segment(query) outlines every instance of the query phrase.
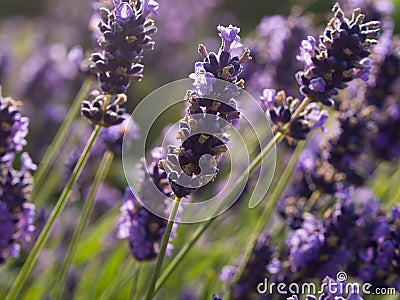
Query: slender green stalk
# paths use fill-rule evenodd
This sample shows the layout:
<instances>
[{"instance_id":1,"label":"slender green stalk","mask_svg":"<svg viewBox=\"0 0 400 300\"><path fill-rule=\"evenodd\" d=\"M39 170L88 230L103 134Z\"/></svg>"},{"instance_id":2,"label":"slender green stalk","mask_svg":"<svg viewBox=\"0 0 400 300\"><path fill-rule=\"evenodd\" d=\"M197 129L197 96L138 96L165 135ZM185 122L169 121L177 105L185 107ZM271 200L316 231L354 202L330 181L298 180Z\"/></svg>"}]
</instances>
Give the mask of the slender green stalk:
<instances>
[{"instance_id":1,"label":"slender green stalk","mask_svg":"<svg viewBox=\"0 0 400 300\"><path fill-rule=\"evenodd\" d=\"M60 271L57 277L54 289L53 298L55 300L61 299L62 294L65 283L67 276L68 271L70 268L77 251L79 243L91 213L93 209L95 197L97 193L98 189L100 185L104 180L108 172L112 162L114 155L111 151L106 151L103 156L98 169L94 178L93 184L90 191L88 196L84 203L81 216L78 225L75 230L69 246Z\"/></svg>"},{"instance_id":2,"label":"slender green stalk","mask_svg":"<svg viewBox=\"0 0 400 300\"><path fill-rule=\"evenodd\" d=\"M299 157L305 145L304 141L298 142L298 144L288 164L281 175L265 207L264 212L256 224L253 233L250 237L246 244L247 246L243 257L232 281L231 287L234 287L239 280L250 258L256 244L260 232L264 229L266 225L270 220L279 199L290 178L293 171L297 163ZM227 294L227 299L231 299L230 298L231 289Z\"/></svg>"},{"instance_id":3,"label":"slender green stalk","mask_svg":"<svg viewBox=\"0 0 400 300\"><path fill-rule=\"evenodd\" d=\"M37 240L34 245L26 261L20 271L9 292L6 297L6 300L11 300L18 299L18 296L24 284L31 272L37 260L49 237L55 222L63 211L72 192L72 188L78 179L83 169L86 164L91 150L100 132L101 126L96 126L85 147L69 179L56 204L50 216Z\"/></svg>"},{"instance_id":4,"label":"slender green stalk","mask_svg":"<svg viewBox=\"0 0 400 300\"><path fill-rule=\"evenodd\" d=\"M139 279L141 267L142 266L140 262L135 260L135 266L136 266L134 270L135 274L134 274L130 291L129 295L128 300L137 299L139 294Z\"/></svg>"},{"instance_id":5,"label":"slender green stalk","mask_svg":"<svg viewBox=\"0 0 400 300\"><path fill-rule=\"evenodd\" d=\"M136 272L131 272L135 269L139 262L132 258L130 253L128 257L123 263L118 271L118 273L109 284L103 292L97 299L100 300L106 300L118 298L116 295L123 290L126 285L129 285L136 276ZM140 265L144 266L142 261ZM130 294L128 291L128 295ZM130 298L133 300L134 298Z\"/></svg>"},{"instance_id":6,"label":"slender green stalk","mask_svg":"<svg viewBox=\"0 0 400 300\"><path fill-rule=\"evenodd\" d=\"M45 153L37 170L34 175L34 189L32 195L32 201L35 202L36 197L36 192L40 187L42 185L43 181L62 146L74 120L77 116L79 112L82 100L88 92L92 83L92 79L87 79L82 85L80 90L75 98L69 111L61 125L58 130L51 144L47 149Z\"/></svg>"},{"instance_id":7,"label":"slender green stalk","mask_svg":"<svg viewBox=\"0 0 400 300\"><path fill-rule=\"evenodd\" d=\"M169 217L168 222L163 239L161 246L161 247L157 260L156 265L154 269L150 283L147 294L145 299L147 300L151 300L153 298L155 291L155 287L156 283L166 252L167 247L170 237L173 226L178 210L181 200L181 198L177 197L176 197Z\"/></svg>"}]
</instances>

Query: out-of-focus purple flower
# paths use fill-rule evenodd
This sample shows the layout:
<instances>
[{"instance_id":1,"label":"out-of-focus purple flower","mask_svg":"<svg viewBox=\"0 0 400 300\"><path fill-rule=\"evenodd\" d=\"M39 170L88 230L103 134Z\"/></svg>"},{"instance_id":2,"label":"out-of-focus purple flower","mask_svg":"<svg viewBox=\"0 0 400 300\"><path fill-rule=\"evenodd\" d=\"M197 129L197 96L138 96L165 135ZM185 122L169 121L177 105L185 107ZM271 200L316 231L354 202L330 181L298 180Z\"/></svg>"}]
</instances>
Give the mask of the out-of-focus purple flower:
<instances>
[{"instance_id":1,"label":"out-of-focus purple flower","mask_svg":"<svg viewBox=\"0 0 400 300\"><path fill-rule=\"evenodd\" d=\"M302 62L307 67L311 66L312 64L312 59L315 55L316 43L315 38L311 36L308 36L307 39L302 41L301 44L300 49L300 53L297 57L298 60Z\"/></svg>"},{"instance_id":2,"label":"out-of-focus purple flower","mask_svg":"<svg viewBox=\"0 0 400 300\"><path fill-rule=\"evenodd\" d=\"M276 94L276 91L272 89L264 89L262 95L261 97L260 95L260 101L267 106L268 109L272 109L274 106Z\"/></svg>"},{"instance_id":3,"label":"out-of-focus purple flower","mask_svg":"<svg viewBox=\"0 0 400 300\"><path fill-rule=\"evenodd\" d=\"M222 39L222 49L225 51L229 52L235 49L242 47L241 40L239 36L240 28L232 25L230 25L227 27L220 25L216 28L220 33L219 35Z\"/></svg>"},{"instance_id":4,"label":"out-of-focus purple flower","mask_svg":"<svg viewBox=\"0 0 400 300\"><path fill-rule=\"evenodd\" d=\"M326 110L322 110L314 103L313 103L307 108L311 110L305 117L306 120L310 120L314 121L314 122L311 127L312 129L316 128L320 128L322 131L326 131L325 125L329 118L329 114Z\"/></svg>"},{"instance_id":5,"label":"out-of-focus purple flower","mask_svg":"<svg viewBox=\"0 0 400 300\"><path fill-rule=\"evenodd\" d=\"M135 140L139 139L139 129L137 124L132 120L128 114L125 114L121 117L125 119L123 122L117 125L107 128L103 128L100 134L100 136L107 148L116 154L120 154L122 150L122 144L124 137L127 143L130 143Z\"/></svg>"},{"instance_id":6,"label":"out-of-focus purple flower","mask_svg":"<svg viewBox=\"0 0 400 300\"><path fill-rule=\"evenodd\" d=\"M3 98L0 92L0 162L9 159L13 156L15 152L20 152L26 144L25 138L28 132L29 119L21 115L21 111L20 109L21 103L17 102L10 98Z\"/></svg>"},{"instance_id":7,"label":"out-of-focus purple flower","mask_svg":"<svg viewBox=\"0 0 400 300\"><path fill-rule=\"evenodd\" d=\"M166 228L167 220L155 215L145 208L134 195L129 187L127 186L123 200L124 202L121 208L121 215L118 226L117 238L128 240L132 254L139 260L149 260L154 259L158 255L160 244ZM153 162L149 167L149 172L147 175L145 162L142 162L141 169L137 171L144 177L140 179L140 201L150 202L155 199L160 199L153 194L156 192L161 192L167 197L171 195L171 189L168 183L167 174L158 168L158 159L153 158ZM173 227L173 232L170 237L171 241L176 235L177 223ZM171 255L172 245L167 248L167 254ZM167 207L165 203L153 203L153 205L159 205ZM151 189L154 183L158 190Z\"/></svg>"},{"instance_id":8,"label":"out-of-focus purple flower","mask_svg":"<svg viewBox=\"0 0 400 300\"><path fill-rule=\"evenodd\" d=\"M364 81L368 81L369 79L371 67L371 61L369 58L365 58L360 61L360 68L355 71L354 74L355 78L359 78Z\"/></svg>"},{"instance_id":9,"label":"out-of-focus purple flower","mask_svg":"<svg viewBox=\"0 0 400 300\"><path fill-rule=\"evenodd\" d=\"M146 16L151 13L152 14L158 16L159 3L157 1L153 0L143 0L143 15Z\"/></svg>"},{"instance_id":10,"label":"out-of-focus purple flower","mask_svg":"<svg viewBox=\"0 0 400 300\"><path fill-rule=\"evenodd\" d=\"M251 295L256 291L257 285L260 281L260 278L264 277L266 272L266 268L269 264L275 251L271 244L270 235L263 231L258 237L257 241L250 258L238 281L235 286L231 286L232 284L231 280L234 272L237 270L235 266L228 266L223 268L223 272L220 276L224 281L232 290L231 299L238 300L247 299L251 299L250 295ZM272 276L267 278L271 280Z\"/></svg>"},{"instance_id":11,"label":"out-of-focus purple flower","mask_svg":"<svg viewBox=\"0 0 400 300\"><path fill-rule=\"evenodd\" d=\"M310 215L309 217L304 220L301 228L293 232L288 239L287 242L290 252L290 260L292 268L296 270L303 268L307 263L315 258L318 254L319 250L322 246L324 242L324 234L322 224L314 217Z\"/></svg>"},{"instance_id":12,"label":"out-of-focus purple flower","mask_svg":"<svg viewBox=\"0 0 400 300\"><path fill-rule=\"evenodd\" d=\"M10 256L19 257L20 243L24 241L29 241L35 228L33 225L35 207L32 203L27 203L30 199L30 195L33 183L32 176L29 172L37 167L32 161L27 153L19 154L26 142L24 139L27 133L28 119L21 116L20 111L20 105L10 98L3 99L0 94L0 126L1 130L0 175L0 259L1 264ZM15 159L20 154L19 170L14 169Z\"/></svg>"},{"instance_id":13,"label":"out-of-focus purple flower","mask_svg":"<svg viewBox=\"0 0 400 300\"><path fill-rule=\"evenodd\" d=\"M236 271L235 267L231 266L224 266L221 271L220 278L223 282L225 282L229 283L233 278Z\"/></svg>"}]
</instances>

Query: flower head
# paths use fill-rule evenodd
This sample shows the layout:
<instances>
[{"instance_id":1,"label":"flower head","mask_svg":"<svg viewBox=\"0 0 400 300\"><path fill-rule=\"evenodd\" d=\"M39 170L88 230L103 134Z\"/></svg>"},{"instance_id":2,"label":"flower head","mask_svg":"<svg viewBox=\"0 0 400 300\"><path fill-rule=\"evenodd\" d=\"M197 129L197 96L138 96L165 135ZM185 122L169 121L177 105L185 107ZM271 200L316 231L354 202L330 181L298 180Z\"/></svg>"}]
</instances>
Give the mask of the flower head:
<instances>
[{"instance_id":1,"label":"flower head","mask_svg":"<svg viewBox=\"0 0 400 300\"><path fill-rule=\"evenodd\" d=\"M365 16L361 14L360 9L355 9L350 20L346 18L338 3L336 3L333 8L334 16L328 24L323 35L320 36L320 44L316 47L315 39L310 37L305 41L302 42L300 49L301 53L299 58L304 64L304 71L300 72L296 75L297 79L301 86L299 92L315 101L319 101L323 104L329 106L333 105L333 101L331 97L338 94L338 89L344 89L350 81L355 78L368 79L369 71L369 62L365 59L369 56L372 45L376 43L376 38L379 32L379 22L373 21L364 23Z\"/></svg>"},{"instance_id":2,"label":"flower head","mask_svg":"<svg viewBox=\"0 0 400 300\"><path fill-rule=\"evenodd\" d=\"M222 39L222 49L225 51L229 52L237 48L238 48L242 47L241 40L238 34L240 32L240 28L232 25L230 25L227 27L220 25L216 29L220 32L219 35Z\"/></svg>"},{"instance_id":3,"label":"flower head","mask_svg":"<svg viewBox=\"0 0 400 300\"><path fill-rule=\"evenodd\" d=\"M118 5L116 5L114 13L117 21L123 23L127 23L131 18L133 14L134 13L132 7L128 4L130 3L118 1L114 1L114 4L118 3Z\"/></svg>"}]
</instances>

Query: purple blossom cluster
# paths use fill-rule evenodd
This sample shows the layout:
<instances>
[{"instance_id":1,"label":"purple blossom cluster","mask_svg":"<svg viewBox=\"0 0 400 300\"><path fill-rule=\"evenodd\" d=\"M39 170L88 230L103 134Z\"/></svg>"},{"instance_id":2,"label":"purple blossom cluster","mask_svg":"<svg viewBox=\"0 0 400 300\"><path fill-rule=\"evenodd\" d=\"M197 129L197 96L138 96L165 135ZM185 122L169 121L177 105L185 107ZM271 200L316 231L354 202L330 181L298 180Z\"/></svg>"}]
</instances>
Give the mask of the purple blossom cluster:
<instances>
[{"instance_id":1,"label":"purple blossom cluster","mask_svg":"<svg viewBox=\"0 0 400 300\"><path fill-rule=\"evenodd\" d=\"M139 179L140 183L139 189L138 200L129 187L126 188L121 209L121 214L118 226L117 238L122 239L126 239L129 243L132 255L138 260L151 260L158 256L161 241L165 231L168 221L165 219L155 215L142 205L141 201L160 198L153 194L161 191L167 197L173 194L167 178L167 174L159 168L159 158L155 156L149 168L149 173L146 172L146 163L143 161L138 170L143 177ZM173 227L173 231L170 237L170 242L176 235L177 222ZM170 243L167 250L167 255L170 255L173 247ZM153 185L157 186L157 190L154 190ZM166 211L168 206L164 202ZM157 150L152 153L157 153Z\"/></svg>"},{"instance_id":2,"label":"purple blossom cluster","mask_svg":"<svg viewBox=\"0 0 400 300\"><path fill-rule=\"evenodd\" d=\"M304 64L304 70L296 74L297 81L301 85L300 92L314 101L319 102L327 106L333 106L332 96L338 95L338 89L344 89L350 81L356 78L360 78L365 81L368 80L371 63L368 57L371 53L370 50L372 45L376 44L376 38L380 30L378 21L372 21L364 23L365 15L361 14L361 9L355 9L351 19L347 19L340 7L338 3L333 6L334 17L329 22L323 34L319 39L319 43L311 36L302 42L301 51L299 58Z\"/></svg>"},{"instance_id":3,"label":"purple blossom cluster","mask_svg":"<svg viewBox=\"0 0 400 300\"><path fill-rule=\"evenodd\" d=\"M212 179L218 171L217 160L227 149L226 145L229 139L226 133L233 120L237 119L241 116L234 98L239 93L239 89L243 87L245 81L237 79L242 71L242 64L251 59L249 51L246 49L241 56L233 56L230 52L242 46L239 35L240 28L230 25L226 27L219 25L217 29L222 40L222 44L218 53L208 52L204 45L200 45L198 49L204 60L195 64L195 73L191 74L190 78L194 79L195 90L188 91L185 98L189 104L186 115L180 122L177 137L181 142L180 147L170 146L166 159L161 161L161 167L169 172L169 178L172 189L177 197L185 197L198 187Z\"/></svg>"},{"instance_id":4,"label":"purple blossom cluster","mask_svg":"<svg viewBox=\"0 0 400 300\"><path fill-rule=\"evenodd\" d=\"M32 189L33 180L30 171L35 170L36 166L27 153L21 153L26 143L25 138L28 132L29 119L21 115L21 103L16 101L9 97L4 98L0 94L0 135L1 139L0 154L0 247L0 263L2 263L10 257L19 257L21 242L29 241L35 228L33 224L34 219L35 207L32 203L28 203ZM14 169L14 165L18 163L17 160L20 160L20 169Z\"/></svg>"},{"instance_id":5,"label":"purple blossom cluster","mask_svg":"<svg viewBox=\"0 0 400 300\"><path fill-rule=\"evenodd\" d=\"M102 35L98 38L98 45L102 51L101 53L93 53L91 57L91 63L90 68L97 76L100 89L95 97L83 101L81 111L84 116L90 120L92 124L99 124L106 127L119 124L124 121L122 115L124 111L120 106L127 101L126 93L131 81L139 81L142 77L143 66L141 63L144 51L153 49L154 43L151 37L157 30L152 19L148 18L150 14L157 15L158 4L155 0L145 1L129 1L113 0L114 10L110 10L104 7L100 9L100 14L101 20L99 24L99 28Z\"/></svg>"}]
</instances>

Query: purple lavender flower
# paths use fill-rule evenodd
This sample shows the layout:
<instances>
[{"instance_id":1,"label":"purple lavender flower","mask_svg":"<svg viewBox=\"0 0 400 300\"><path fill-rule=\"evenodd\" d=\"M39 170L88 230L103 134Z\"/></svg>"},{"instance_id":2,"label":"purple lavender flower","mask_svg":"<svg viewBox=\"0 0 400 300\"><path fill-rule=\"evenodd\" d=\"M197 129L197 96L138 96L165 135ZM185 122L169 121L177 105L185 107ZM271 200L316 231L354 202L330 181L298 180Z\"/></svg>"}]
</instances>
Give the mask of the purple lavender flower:
<instances>
[{"instance_id":1,"label":"purple lavender flower","mask_svg":"<svg viewBox=\"0 0 400 300\"><path fill-rule=\"evenodd\" d=\"M342 89L346 87L348 83L356 77L367 79L369 66L364 59L370 55L371 46L376 43L376 38L379 32L379 21L371 21L363 24L365 16L361 14L360 9L354 9L351 20L346 18L338 3L336 3L333 8L334 16L328 24L325 30L324 35L320 36L320 43L318 47L315 47L315 42L312 38L308 38L306 43L302 44L302 56L299 57L305 64L305 70L296 75L298 81L301 86L300 90L303 95L328 106L334 105L331 97L338 94L338 89ZM304 45L307 46L308 51L304 51ZM310 56L312 63L310 66Z\"/></svg>"},{"instance_id":2,"label":"purple lavender flower","mask_svg":"<svg viewBox=\"0 0 400 300\"><path fill-rule=\"evenodd\" d=\"M318 253L324 242L324 233L322 224L313 216L311 215L304 220L300 229L294 231L287 240L287 244L290 250L290 259L291 267L295 270L301 269L309 262L313 260L317 257Z\"/></svg>"},{"instance_id":3,"label":"purple lavender flower","mask_svg":"<svg viewBox=\"0 0 400 300\"><path fill-rule=\"evenodd\" d=\"M265 95L260 98L261 102L267 102L267 116L273 124L273 130L276 134L278 132L283 132L288 140L300 140L305 139L308 133L315 128L320 128L323 130L325 124L329 116L327 112L318 108L312 103L308 105L304 111L302 111L294 120L292 117L296 111L300 104L300 100L292 97L287 97L284 91L276 93L275 90L267 90L264 90Z\"/></svg>"},{"instance_id":4,"label":"purple lavender flower","mask_svg":"<svg viewBox=\"0 0 400 300\"><path fill-rule=\"evenodd\" d=\"M232 25L230 25L227 27L225 27L221 25L220 24L217 28L217 29L220 33L219 35L222 39L222 49L225 51L229 52L235 49L242 47L241 41L239 36L240 28Z\"/></svg>"},{"instance_id":5,"label":"purple lavender flower","mask_svg":"<svg viewBox=\"0 0 400 300\"><path fill-rule=\"evenodd\" d=\"M153 214L145 208L133 194L129 187L125 189L124 203L121 209L121 216L119 221L117 237L120 239L128 239L132 254L139 260L150 260L157 257L161 241L166 229L167 220ZM149 187L154 183L158 189L168 197L171 193L167 178L167 174L158 168L158 160L156 159L149 168L152 171L146 176L146 167L143 161L141 168L145 168L141 171L144 177L140 182L140 201L150 201L155 198L153 194L154 190ZM170 235L172 240L176 235L176 224L174 224L174 232ZM167 255L171 254L172 246L171 244L167 250Z\"/></svg>"},{"instance_id":6,"label":"purple lavender flower","mask_svg":"<svg viewBox=\"0 0 400 300\"><path fill-rule=\"evenodd\" d=\"M143 65L141 64L142 56L145 50L152 50L154 46L151 36L157 31L153 21L147 17L150 12L155 13L158 7L158 3L154 1L149 1L141 0L141 8L137 8L136 1L114 1L115 8L111 11L106 8L102 8L100 12L101 16L101 20L99 27L102 35L99 39L99 47L103 50L102 53L93 53L91 57L92 64L91 68L97 75L101 91L97 97L83 101L81 112L86 117L94 124L99 124L107 127L119 124L124 120L121 116L123 112L119 106L126 101L126 93L131 81L139 81L142 77Z\"/></svg>"},{"instance_id":7,"label":"purple lavender flower","mask_svg":"<svg viewBox=\"0 0 400 300\"><path fill-rule=\"evenodd\" d=\"M167 155L166 159L162 160L160 166L168 172L171 186L177 197L186 197L199 186L206 184L209 180L213 179L218 171L217 160L220 155L227 151L228 138L225 132L234 119L238 119L240 114L234 99L244 82L238 79L243 64L250 59L249 51L245 50L241 57L236 56L232 57L230 52L240 30L232 25L226 28L222 26L217 27L221 33L222 45L218 54L212 52L208 53L204 45L199 45L199 53L203 56L204 60L195 64L195 72L189 76L195 80L194 85L196 89L187 92L186 98L190 105L187 110L188 114L180 122L177 137L181 142L181 147L170 146Z\"/></svg>"},{"instance_id":8,"label":"purple lavender flower","mask_svg":"<svg viewBox=\"0 0 400 300\"><path fill-rule=\"evenodd\" d=\"M3 98L1 95L1 88L0 90L0 162L12 159L15 152L20 152L26 144L25 138L28 132L29 119L21 115L21 103L14 100L10 98Z\"/></svg>"},{"instance_id":9,"label":"purple lavender flower","mask_svg":"<svg viewBox=\"0 0 400 300\"><path fill-rule=\"evenodd\" d=\"M36 166L32 161L27 153L20 154L20 170L14 169L15 159L26 142L24 139L27 133L28 119L21 116L19 104L10 98L3 99L0 95L0 125L2 131L0 165L0 233L0 263L4 262L9 256L18 257L20 249L20 243L24 241L29 241L34 230L33 222L34 218L35 206L28 202L30 198L33 182L30 171L35 170Z\"/></svg>"}]
</instances>

